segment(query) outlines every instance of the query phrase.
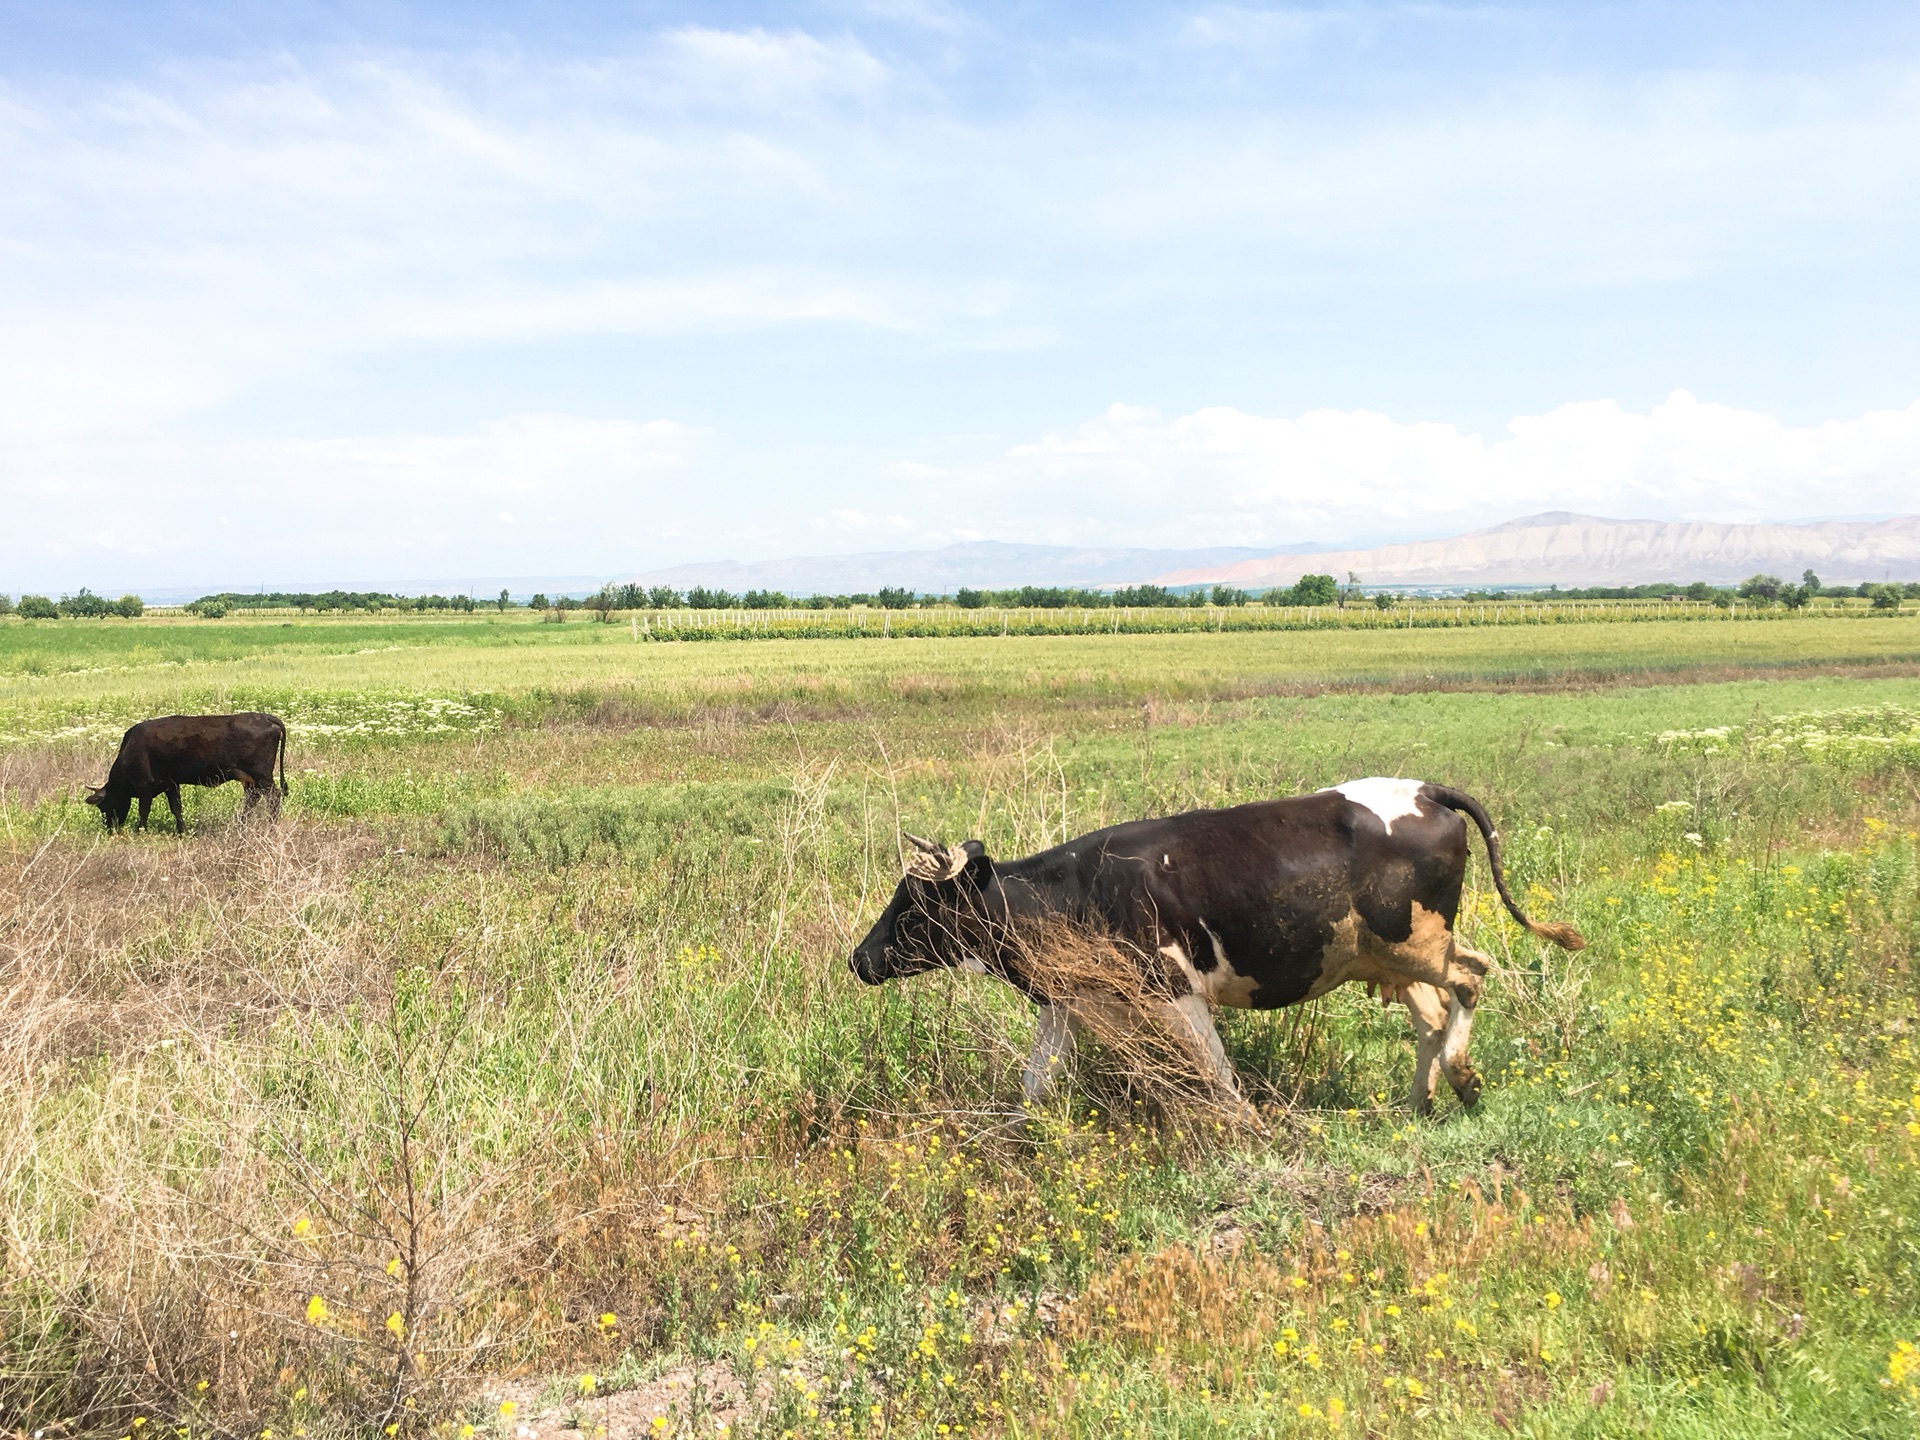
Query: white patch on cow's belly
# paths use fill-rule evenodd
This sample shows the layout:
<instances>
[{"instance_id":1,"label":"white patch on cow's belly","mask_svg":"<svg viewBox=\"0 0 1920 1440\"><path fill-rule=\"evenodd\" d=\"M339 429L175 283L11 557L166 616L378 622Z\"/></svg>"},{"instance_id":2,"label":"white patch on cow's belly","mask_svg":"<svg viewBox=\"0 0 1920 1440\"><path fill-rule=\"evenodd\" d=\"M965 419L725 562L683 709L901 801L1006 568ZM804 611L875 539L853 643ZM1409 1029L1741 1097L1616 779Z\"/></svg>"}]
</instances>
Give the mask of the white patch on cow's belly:
<instances>
[{"instance_id":1,"label":"white patch on cow's belly","mask_svg":"<svg viewBox=\"0 0 1920 1440\"><path fill-rule=\"evenodd\" d=\"M1351 802L1373 812L1391 833L1394 821L1419 814L1418 792L1425 782L1419 780L1383 777L1370 777L1344 783L1332 788Z\"/></svg>"},{"instance_id":2,"label":"white patch on cow's belly","mask_svg":"<svg viewBox=\"0 0 1920 1440\"><path fill-rule=\"evenodd\" d=\"M1202 978L1184 949L1178 942L1171 942L1160 947L1158 953L1171 960L1179 966L1193 993L1200 993L1202 986Z\"/></svg>"},{"instance_id":3,"label":"white patch on cow's belly","mask_svg":"<svg viewBox=\"0 0 1920 1440\"><path fill-rule=\"evenodd\" d=\"M1160 947L1159 953L1175 962L1180 968L1190 987L1191 993L1204 999L1210 1007L1249 1008L1257 983L1249 977L1239 974L1233 967L1217 934L1200 921L1213 945L1215 965L1211 971L1201 973L1179 943L1173 943Z\"/></svg>"}]
</instances>

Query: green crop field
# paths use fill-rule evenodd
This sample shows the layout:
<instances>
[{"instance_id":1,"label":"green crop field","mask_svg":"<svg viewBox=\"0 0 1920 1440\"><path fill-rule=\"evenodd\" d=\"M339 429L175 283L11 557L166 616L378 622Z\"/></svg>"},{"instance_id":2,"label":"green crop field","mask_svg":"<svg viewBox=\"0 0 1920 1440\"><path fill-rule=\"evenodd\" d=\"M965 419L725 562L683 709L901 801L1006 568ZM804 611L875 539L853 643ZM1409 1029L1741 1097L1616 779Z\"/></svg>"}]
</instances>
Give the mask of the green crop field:
<instances>
[{"instance_id":1,"label":"green crop field","mask_svg":"<svg viewBox=\"0 0 1920 1440\"><path fill-rule=\"evenodd\" d=\"M1622 612L1611 621L1075 633L791 638L664 644L639 628L521 615L0 621L0 1433L126 1437L1210 1435L1913 1436L1920 1417L1920 627L1914 614L1662 619ZM1116 819L1307 791L1370 773L1441 779L1480 796L1502 829L1515 893L1592 942L1576 956L1542 946L1503 918L1476 843L1463 929L1497 961L1473 1036L1484 1099L1410 1116L1411 1027L1351 986L1296 1012L1222 1014L1221 1030L1261 1126L1180 1108L1115 1057L1084 1053L1056 1100L1023 1109L1018 1084L1033 1008L997 981L943 972L866 990L845 963L897 880L902 829L1018 855ZM292 792L278 825L239 820L237 787L188 793L188 831L106 837L78 787L101 781L123 726L152 713L269 708L288 720Z\"/></svg>"}]
</instances>

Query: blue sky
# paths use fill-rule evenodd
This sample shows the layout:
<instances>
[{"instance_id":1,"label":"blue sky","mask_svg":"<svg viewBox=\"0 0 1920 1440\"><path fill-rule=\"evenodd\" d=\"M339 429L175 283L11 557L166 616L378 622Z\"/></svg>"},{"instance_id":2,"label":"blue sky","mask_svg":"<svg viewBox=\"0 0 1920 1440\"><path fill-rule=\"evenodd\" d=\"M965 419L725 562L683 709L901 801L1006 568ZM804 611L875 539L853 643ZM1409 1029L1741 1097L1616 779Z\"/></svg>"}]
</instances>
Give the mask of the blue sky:
<instances>
[{"instance_id":1,"label":"blue sky","mask_svg":"<svg viewBox=\"0 0 1920 1440\"><path fill-rule=\"evenodd\" d=\"M1892 5L969 6L887 0L872 5L0 5L0 501L0 590L627 572L690 560L933 545L964 538L1159 545L1340 543L1434 535L1548 508L1658 518L1779 519L1912 512L1920 457L1920 10Z\"/></svg>"}]
</instances>

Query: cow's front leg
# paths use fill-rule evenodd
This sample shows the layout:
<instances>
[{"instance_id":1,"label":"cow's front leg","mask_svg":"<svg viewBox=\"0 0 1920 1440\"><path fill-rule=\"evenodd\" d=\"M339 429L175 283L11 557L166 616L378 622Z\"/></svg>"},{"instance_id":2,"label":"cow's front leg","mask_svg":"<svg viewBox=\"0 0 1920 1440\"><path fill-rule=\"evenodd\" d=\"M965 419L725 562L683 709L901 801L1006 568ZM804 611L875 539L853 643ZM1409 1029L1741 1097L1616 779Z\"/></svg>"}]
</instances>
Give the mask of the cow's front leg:
<instances>
[{"instance_id":1,"label":"cow's front leg","mask_svg":"<svg viewBox=\"0 0 1920 1440\"><path fill-rule=\"evenodd\" d=\"M164 793L173 816L177 835L184 835L184 824L181 794L178 786L170 786ZM145 802L143 802L143 824L145 817Z\"/></svg>"},{"instance_id":2,"label":"cow's front leg","mask_svg":"<svg viewBox=\"0 0 1920 1440\"><path fill-rule=\"evenodd\" d=\"M147 828L153 797L149 796L140 796L138 800L138 813L135 827L136 831L143 831Z\"/></svg>"},{"instance_id":3,"label":"cow's front leg","mask_svg":"<svg viewBox=\"0 0 1920 1440\"><path fill-rule=\"evenodd\" d=\"M1038 1103L1051 1094L1060 1072L1072 1055L1074 1046L1073 1028L1066 1008L1057 1004L1040 1008L1035 1042L1023 1069L1022 1082L1023 1095L1029 1103Z\"/></svg>"},{"instance_id":4,"label":"cow's front leg","mask_svg":"<svg viewBox=\"0 0 1920 1440\"><path fill-rule=\"evenodd\" d=\"M1203 997L1191 994L1167 1003L1173 1030L1192 1044L1205 1075L1210 1080L1221 1104L1244 1123L1259 1124L1257 1113L1242 1091L1218 1033L1211 1008Z\"/></svg>"}]
</instances>

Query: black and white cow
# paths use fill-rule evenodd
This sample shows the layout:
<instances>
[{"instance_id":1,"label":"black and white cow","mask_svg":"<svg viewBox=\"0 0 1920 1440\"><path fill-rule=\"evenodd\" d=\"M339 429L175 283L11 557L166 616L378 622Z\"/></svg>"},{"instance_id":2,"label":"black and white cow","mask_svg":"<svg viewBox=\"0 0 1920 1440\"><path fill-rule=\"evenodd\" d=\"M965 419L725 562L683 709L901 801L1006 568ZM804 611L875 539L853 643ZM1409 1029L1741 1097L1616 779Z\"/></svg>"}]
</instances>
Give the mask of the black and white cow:
<instances>
[{"instance_id":1,"label":"black and white cow","mask_svg":"<svg viewBox=\"0 0 1920 1440\"><path fill-rule=\"evenodd\" d=\"M1304 796L1113 825L1020 860L994 861L977 840L947 848L913 837L904 877L887 908L850 957L853 972L868 985L945 966L975 969L1006 979L1046 1006L1022 1082L1029 1098L1040 1098L1071 1048L1078 1002L1047 1004L1044 983L1024 972L1020 927L1061 919L1109 934L1148 965L1175 975L1164 1005L1205 1055L1224 1096L1240 1097L1211 1016L1219 1005L1269 1010L1313 999L1347 981L1360 981L1409 1006L1418 1039L1412 1108L1429 1112L1440 1070L1465 1105L1474 1105L1482 1085L1467 1055L1472 1018L1490 960L1461 941L1454 931L1468 853L1465 814L1483 834L1495 888L1510 914L1530 931L1568 950L1585 944L1574 927L1528 920L1506 889L1496 832L1481 804L1460 790L1413 780L1370 777Z\"/></svg>"}]
</instances>

